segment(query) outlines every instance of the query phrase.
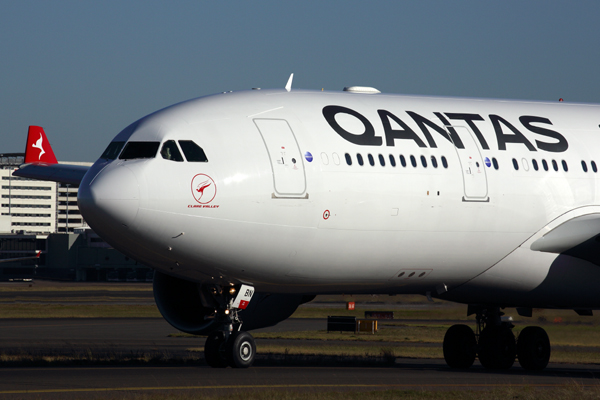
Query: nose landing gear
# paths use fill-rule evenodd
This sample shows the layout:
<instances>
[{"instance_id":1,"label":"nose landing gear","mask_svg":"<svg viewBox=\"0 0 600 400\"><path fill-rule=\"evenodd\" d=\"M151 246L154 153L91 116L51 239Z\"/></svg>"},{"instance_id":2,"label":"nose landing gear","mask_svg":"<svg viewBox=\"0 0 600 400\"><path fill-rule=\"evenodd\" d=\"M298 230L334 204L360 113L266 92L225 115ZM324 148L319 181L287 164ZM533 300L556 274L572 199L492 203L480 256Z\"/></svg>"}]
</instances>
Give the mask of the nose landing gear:
<instances>
[{"instance_id":1,"label":"nose landing gear","mask_svg":"<svg viewBox=\"0 0 600 400\"><path fill-rule=\"evenodd\" d=\"M545 330L539 327L527 327L522 330L517 342L512 331L513 325L509 322L501 320L503 313L497 308L478 308L476 312L477 324L477 335L472 329L465 325L455 325L449 328L444 338L443 347L445 362L452 368L469 368L477 356L482 366L488 369L508 369L513 365L517 356L521 366L525 369L532 370L543 370L548 364L551 349L549 340Z\"/></svg>"},{"instance_id":2,"label":"nose landing gear","mask_svg":"<svg viewBox=\"0 0 600 400\"><path fill-rule=\"evenodd\" d=\"M256 347L254 339L250 333L241 330L242 322L238 315L238 310L245 309L253 294L254 289L243 284L235 298L236 291L229 290L226 294L219 288L213 291L213 295L218 301L219 309L215 311L215 317L219 322L219 328L208 336L205 343L204 352L205 360L210 367L217 368L224 368L228 366L235 368L248 368L253 364L256 352Z\"/></svg>"}]
</instances>

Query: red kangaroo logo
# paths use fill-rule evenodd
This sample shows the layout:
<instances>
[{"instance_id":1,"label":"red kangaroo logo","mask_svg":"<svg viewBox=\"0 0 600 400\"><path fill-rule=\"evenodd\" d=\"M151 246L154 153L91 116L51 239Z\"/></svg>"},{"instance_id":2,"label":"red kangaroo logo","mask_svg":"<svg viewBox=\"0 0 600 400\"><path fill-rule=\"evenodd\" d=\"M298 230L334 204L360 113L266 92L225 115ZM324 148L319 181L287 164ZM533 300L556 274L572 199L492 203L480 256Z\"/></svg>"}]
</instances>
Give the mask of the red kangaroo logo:
<instances>
[{"instance_id":1,"label":"red kangaroo logo","mask_svg":"<svg viewBox=\"0 0 600 400\"><path fill-rule=\"evenodd\" d=\"M212 184L207 180L199 184L196 190L196 191L200 193L200 195L198 199L199 200L201 199L204 193L204 190Z\"/></svg>"}]
</instances>

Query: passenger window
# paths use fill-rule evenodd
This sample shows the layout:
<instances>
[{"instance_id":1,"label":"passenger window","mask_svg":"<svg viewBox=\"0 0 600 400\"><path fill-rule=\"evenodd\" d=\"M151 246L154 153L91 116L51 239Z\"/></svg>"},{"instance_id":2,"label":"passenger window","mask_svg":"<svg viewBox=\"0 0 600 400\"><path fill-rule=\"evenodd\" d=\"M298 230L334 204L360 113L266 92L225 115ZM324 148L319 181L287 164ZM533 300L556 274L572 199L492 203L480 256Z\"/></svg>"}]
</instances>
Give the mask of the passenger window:
<instances>
[{"instance_id":1,"label":"passenger window","mask_svg":"<svg viewBox=\"0 0 600 400\"><path fill-rule=\"evenodd\" d=\"M438 167L438 164L436 159L435 156L431 156L431 162L433 167L436 168Z\"/></svg>"},{"instance_id":2,"label":"passenger window","mask_svg":"<svg viewBox=\"0 0 600 400\"><path fill-rule=\"evenodd\" d=\"M538 171L539 169L539 167L537 161L534 159L532 159L532 164L535 171Z\"/></svg>"},{"instance_id":3,"label":"passenger window","mask_svg":"<svg viewBox=\"0 0 600 400\"><path fill-rule=\"evenodd\" d=\"M417 163L415 158L412 154L410 157L411 163L413 167L417 167Z\"/></svg>"},{"instance_id":4,"label":"passenger window","mask_svg":"<svg viewBox=\"0 0 600 400\"><path fill-rule=\"evenodd\" d=\"M357 153L357 160L359 165L362 166L364 165L364 162L361 154L359 153Z\"/></svg>"},{"instance_id":5,"label":"passenger window","mask_svg":"<svg viewBox=\"0 0 600 400\"><path fill-rule=\"evenodd\" d=\"M369 165L370 164L372 166L376 165L375 164L373 156L370 154L368 154Z\"/></svg>"},{"instance_id":6,"label":"passenger window","mask_svg":"<svg viewBox=\"0 0 600 400\"><path fill-rule=\"evenodd\" d=\"M395 157L394 156L390 154L389 157L390 163L394 168L396 165Z\"/></svg>"},{"instance_id":7,"label":"passenger window","mask_svg":"<svg viewBox=\"0 0 600 400\"><path fill-rule=\"evenodd\" d=\"M332 152L332 159L334 163L336 166L340 165L340 159L338 154L334 152L333 154Z\"/></svg>"},{"instance_id":8,"label":"passenger window","mask_svg":"<svg viewBox=\"0 0 600 400\"><path fill-rule=\"evenodd\" d=\"M161 152L161 156L165 159L174 161L179 162L184 162L183 158L174 140L169 140L164 143Z\"/></svg>"},{"instance_id":9,"label":"passenger window","mask_svg":"<svg viewBox=\"0 0 600 400\"><path fill-rule=\"evenodd\" d=\"M568 166L565 160L562 160L561 165L562 163L563 170L566 172L568 172Z\"/></svg>"},{"instance_id":10,"label":"passenger window","mask_svg":"<svg viewBox=\"0 0 600 400\"><path fill-rule=\"evenodd\" d=\"M596 173L597 171L597 167L595 161L591 161L591 164L593 172Z\"/></svg>"},{"instance_id":11,"label":"passenger window","mask_svg":"<svg viewBox=\"0 0 600 400\"><path fill-rule=\"evenodd\" d=\"M444 168L448 168L448 163L445 157L446 156L442 156L441 158L442 164Z\"/></svg>"},{"instance_id":12,"label":"passenger window","mask_svg":"<svg viewBox=\"0 0 600 400\"><path fill-rule=\"evenodd\" d=\"M385 159L383 155L379 154L378 159L379 157L379 161L381 166L385 166Z\"/></svg>"},{"instance_id":13,"label":"passenger window","mask_svg":"<svg viewBox=\"0 0 600 400\"><path fill-rule=\"evenodd\" d=\"M542 165L545 171L548 171L549 167L548 169L548 165L545 159L542 160Z\"/></svg>"},{"instance_id":14,"label":"passenger window","mask_svg":"<svg viewBox=\"0 0 600 400\"><path fill-rule=\"evenodd\" d=\"M582 160L581 163L583 171L587 173L588 172L588 168L586 162Z\"/></svg>"},{"instance_id":15,"label":"passenger window","mask_svg":"<svg viewBox=\"0 0 600 400\"><path fill-rule=\"evenodd\" d=\"M558 171L558 166L556 161L554 160L552 160L553 169L556 171Z\"/></svg>"},{"instance_id":16,"label":"passenger window","mask_svg":"<svg viewBox=\"0 0 600 400\"><path fill-rule=\"evenodd\" d=\"M347 153L345 153L345 157L347 164L347 165L351 166L352 164L352 160L351 156Z\"/></svg>"},{"instance_id":17,"label":"passenger window","mask_svg":"<svg viewBox=\"0 0 600 400\"><path fill-rule=\"evenodd\" d=\"M125 143L126 142L111 142L103 153L100 158L104 159L113 160L117 158Z\"/></svg>"},{"instance_id":18,"label":"passenger window","mask_svg":"<svg viewBox=\"0 0 600 400\"><path fill-rule=\"evenodd\" d=\"M179 144L188 162L209 162L205 154L204 150L191 140L179 140Z\"/></svg>"},{"instance_id":19,"label":"passenger window","mask_svg":"<svg viewBox=\"0 0 600 400\"><path fill-rule=\"evenodd\" d=\"M153 158L156 156L160 143L158 142L128 142L125 147L119 158L124 160L137 159L144 159Z\"/></svg>"},{"instance_id":20,"label":"passenger window","mask_svg":"<svg viewBox=\"0 0 600 400\"><path fill-rule=\"evenodd\" d=\"M517 161L514 157L512 160L513 164L515 170L519 170L519 166Z\"/></svg>"},{"instance_id":21,"label":"passenger window","mask_svg":"<svg viewBox=\"0 0 600 400\"><path fill-rule=\"evenodd\" d=\"M404 167L408 166L407 165L405 157L402 155L400 155L401 166L402 165Z\"/></svg>"},{"instance_id":22,"label":"passenger window","mask_svg":"<svg viewBox=\"0 0 600 400\"><path fill-rule=\"evenodd\" d=\"M427 162L425 156L421 155L420 159L423 167L426 168L427 166Z\"/></svg>"}]
</instances>

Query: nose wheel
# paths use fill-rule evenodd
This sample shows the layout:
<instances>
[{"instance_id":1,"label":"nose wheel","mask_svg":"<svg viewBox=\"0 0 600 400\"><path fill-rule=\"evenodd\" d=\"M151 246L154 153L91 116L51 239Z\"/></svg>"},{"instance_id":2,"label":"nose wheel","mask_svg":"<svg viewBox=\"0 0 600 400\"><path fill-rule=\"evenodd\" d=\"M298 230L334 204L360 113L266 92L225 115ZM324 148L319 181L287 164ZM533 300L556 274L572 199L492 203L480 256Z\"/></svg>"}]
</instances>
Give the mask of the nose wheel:
<instances>
[{"instance_id":1,"label":"nose wheel","mask_svg":"<svg viewBox=\"0 0 600 400\"><path fill-rule=\"evenodd\" d=\"M227 345L227 364L233 368L248 368L253 364L256 352L256 347L254 339L248 332L240 331L231 334Z\"/></svg>"},{"instance_id":2,"label":"nose wheel","mask_svg":"<svg viewBox=\"0 0 600 400\"><path fill-rule=\"evenodd\" d=\"M255 358L256 350L255 340L249 332L241 331L230 333L226 339L224 332L218 331L210 334L205 343L204 353L206 363L213 368L223 368L230 366L233 368L249 368L253 363Z\"/></svg>"},{"instance_id":3,"label":"nose wheel","mask_svg":"<svg viewBox=\"0 0 600 400\"><path fill-rule=\"evenodd\" d=\"M218 331L211 333L207 338L205 344L204 351L204 355L206 363L210 366L214 368L225 368L228 364L226 359L224 350L226 350L224 346L226 342L224 332Z\"/></svg>"}]
</instances>

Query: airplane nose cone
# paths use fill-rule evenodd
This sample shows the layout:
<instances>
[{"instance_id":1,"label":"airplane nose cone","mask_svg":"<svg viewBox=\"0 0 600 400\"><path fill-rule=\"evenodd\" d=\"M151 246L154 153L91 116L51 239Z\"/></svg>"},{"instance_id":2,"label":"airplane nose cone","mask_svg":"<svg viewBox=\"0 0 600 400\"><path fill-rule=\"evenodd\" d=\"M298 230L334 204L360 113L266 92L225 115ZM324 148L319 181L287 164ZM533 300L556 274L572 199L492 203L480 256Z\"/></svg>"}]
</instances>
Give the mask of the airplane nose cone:
<instances>
[{"instance_id":1,"label":"airplane nose cone","mask_svg":"<svg viewBox=\"0 0 600 400\"><path fill-rule=\"evenodd\" d=\"M86 222L98 233L122 227L128 227L132 225L138 212L140 195L138 180L133 172L125 166L113 166L109 165L89 181L85 177L79 190L78 199L79 208Z\"/></svg>"}]
</instances>

